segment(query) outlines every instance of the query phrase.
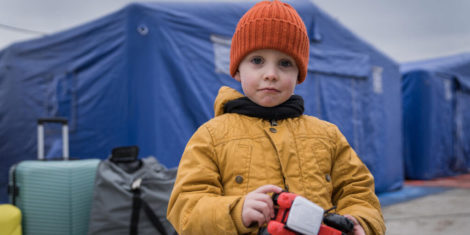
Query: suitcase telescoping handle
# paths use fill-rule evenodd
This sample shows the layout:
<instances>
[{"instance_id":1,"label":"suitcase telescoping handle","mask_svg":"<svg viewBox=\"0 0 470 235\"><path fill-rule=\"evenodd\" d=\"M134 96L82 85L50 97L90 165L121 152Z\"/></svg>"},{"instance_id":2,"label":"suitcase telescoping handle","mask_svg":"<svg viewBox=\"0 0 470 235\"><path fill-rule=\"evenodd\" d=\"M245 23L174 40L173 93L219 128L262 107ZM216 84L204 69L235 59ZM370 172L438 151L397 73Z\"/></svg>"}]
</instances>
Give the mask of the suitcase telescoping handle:
<instances>
[{"instance_id":1,"label":"suitcase telescoping handle","mask_svg":"<svg viewBox=\"0 0 470 235\"><path fill-rule=\"evenodd\" d=\"M68 129L68 123L67 119L63 118L41 118L39 119L38 120L38 159L40 160L44 160L44 123L58 123L62 124L62 135L63 139L62 143L63 155L64 160L69 160L69 150Z\"/></svg>"}]
</instances>

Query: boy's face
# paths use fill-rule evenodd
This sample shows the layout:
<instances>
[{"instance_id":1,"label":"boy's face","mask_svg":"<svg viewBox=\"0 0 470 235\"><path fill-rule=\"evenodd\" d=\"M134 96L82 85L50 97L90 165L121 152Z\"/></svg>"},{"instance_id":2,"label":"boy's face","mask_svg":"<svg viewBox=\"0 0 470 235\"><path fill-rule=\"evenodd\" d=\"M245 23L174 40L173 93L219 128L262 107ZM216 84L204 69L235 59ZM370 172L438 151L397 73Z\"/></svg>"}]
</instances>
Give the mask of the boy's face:
<instances>
[{"instance_id":1,"label":"boy's face","mask_svg":"<svg viewBox=\"0 0 470 235\"><path fill-rule=\"evenodd\" d=\"M294 59L290 56L277 50L267 49L260 50L257 50L247 55L240 63L238 70L235 75L234 78L241 83L244 94L252 101L261 106L268 107L274 107L284 102L290 98L293 93L298 80L299 71Z\"/></svg>"}]
</instances>

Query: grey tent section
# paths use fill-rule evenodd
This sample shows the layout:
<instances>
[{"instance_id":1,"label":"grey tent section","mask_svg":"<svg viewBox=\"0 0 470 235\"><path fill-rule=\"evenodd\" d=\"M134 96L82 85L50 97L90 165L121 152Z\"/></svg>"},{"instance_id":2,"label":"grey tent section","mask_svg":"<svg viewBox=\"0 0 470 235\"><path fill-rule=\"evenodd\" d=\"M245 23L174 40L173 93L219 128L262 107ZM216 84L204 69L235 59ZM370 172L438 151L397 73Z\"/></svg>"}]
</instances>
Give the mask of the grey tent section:
<instances>
[{"instance_id":1,"label":"grey tent section","mask_svg":"<svg viewBox=\"0 0 470 235\"><path fill-rule=\"evenodd\" d=\"M413 179L432 179L438 177L452 176L458 174L470 172L470 52L441 58L412 62L402 65L403 79L403 91L404 153L406 177Z\"/></svg>"},{"instance_id":2,"label":"grey tent section","mask_svg":"<svg viewBox=\"0 0 470 235\"><path fill-rule=\"evenodd\" d=\"M175 2L159 2L132 4L114 13L75 28L38 39L14 44L0 52L0 148L0 200L6 202L7 169L14 163L36 157L36 119L40 117L67 117L70 124L70 156L78 158L106 158L113 147L126 145L139 145L142 156L156 156L161 163L170 168L177 166L186 143L197 128L213 116L213 103L220 86L226 85L241 91L240 84L228 75L230 40L239 19L255 2L251 1ZM336 124L374 175L377 192L399 189L403 183L400 94L400 73L395 62L356 36L308 0L287 1L297 10L305 23L311 42L307 80L294 91L305 99L305 112ZM49 129L46 140L46 156L50 158L60 156L60 130Z\"/></svg>"}]
</instances>

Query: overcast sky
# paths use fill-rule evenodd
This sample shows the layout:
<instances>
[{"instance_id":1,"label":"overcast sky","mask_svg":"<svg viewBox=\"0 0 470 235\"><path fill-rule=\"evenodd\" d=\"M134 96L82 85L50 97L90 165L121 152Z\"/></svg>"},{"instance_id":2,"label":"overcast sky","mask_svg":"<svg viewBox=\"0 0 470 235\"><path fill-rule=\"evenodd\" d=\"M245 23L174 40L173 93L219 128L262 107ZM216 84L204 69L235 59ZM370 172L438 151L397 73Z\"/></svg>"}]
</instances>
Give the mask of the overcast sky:
<instances>
[{"instance_id":1,"label":"overcast sky","mask_svg":"<svg viewBox=\"0 0 470 235\"><path fill-rule=\"evenodd\" d=\"M466 0L391 0L387 1L367 0L311 0L326 12L360 37L398 62L404 62L456 54L470 51L470 1ZM64 0L0 0L0 49L6 47L14 42L33 38L52 33L85 23L117 10L134 1L128 0L82 0L78 1Z\"/></svg>"}]
</instances>

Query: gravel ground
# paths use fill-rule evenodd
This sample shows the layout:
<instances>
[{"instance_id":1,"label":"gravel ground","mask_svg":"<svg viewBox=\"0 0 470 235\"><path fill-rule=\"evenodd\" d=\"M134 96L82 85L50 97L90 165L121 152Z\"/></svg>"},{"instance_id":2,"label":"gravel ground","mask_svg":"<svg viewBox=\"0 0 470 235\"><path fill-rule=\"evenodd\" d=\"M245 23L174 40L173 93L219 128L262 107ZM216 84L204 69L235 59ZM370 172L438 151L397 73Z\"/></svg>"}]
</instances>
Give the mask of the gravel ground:
<instances>
[{"instance_id":1,"label":"gravel ground","mask_svg":"<svg viewBox=\"0 0 470 235\"><path fill-rule=\"evenodd\" d=\"M439 235L443 234L456 235L466 235L470 234L470 188L457 188L451 190L401 203L388 206L382 208L387 230L386 235Z\"/></svg>"}]
</instances>

